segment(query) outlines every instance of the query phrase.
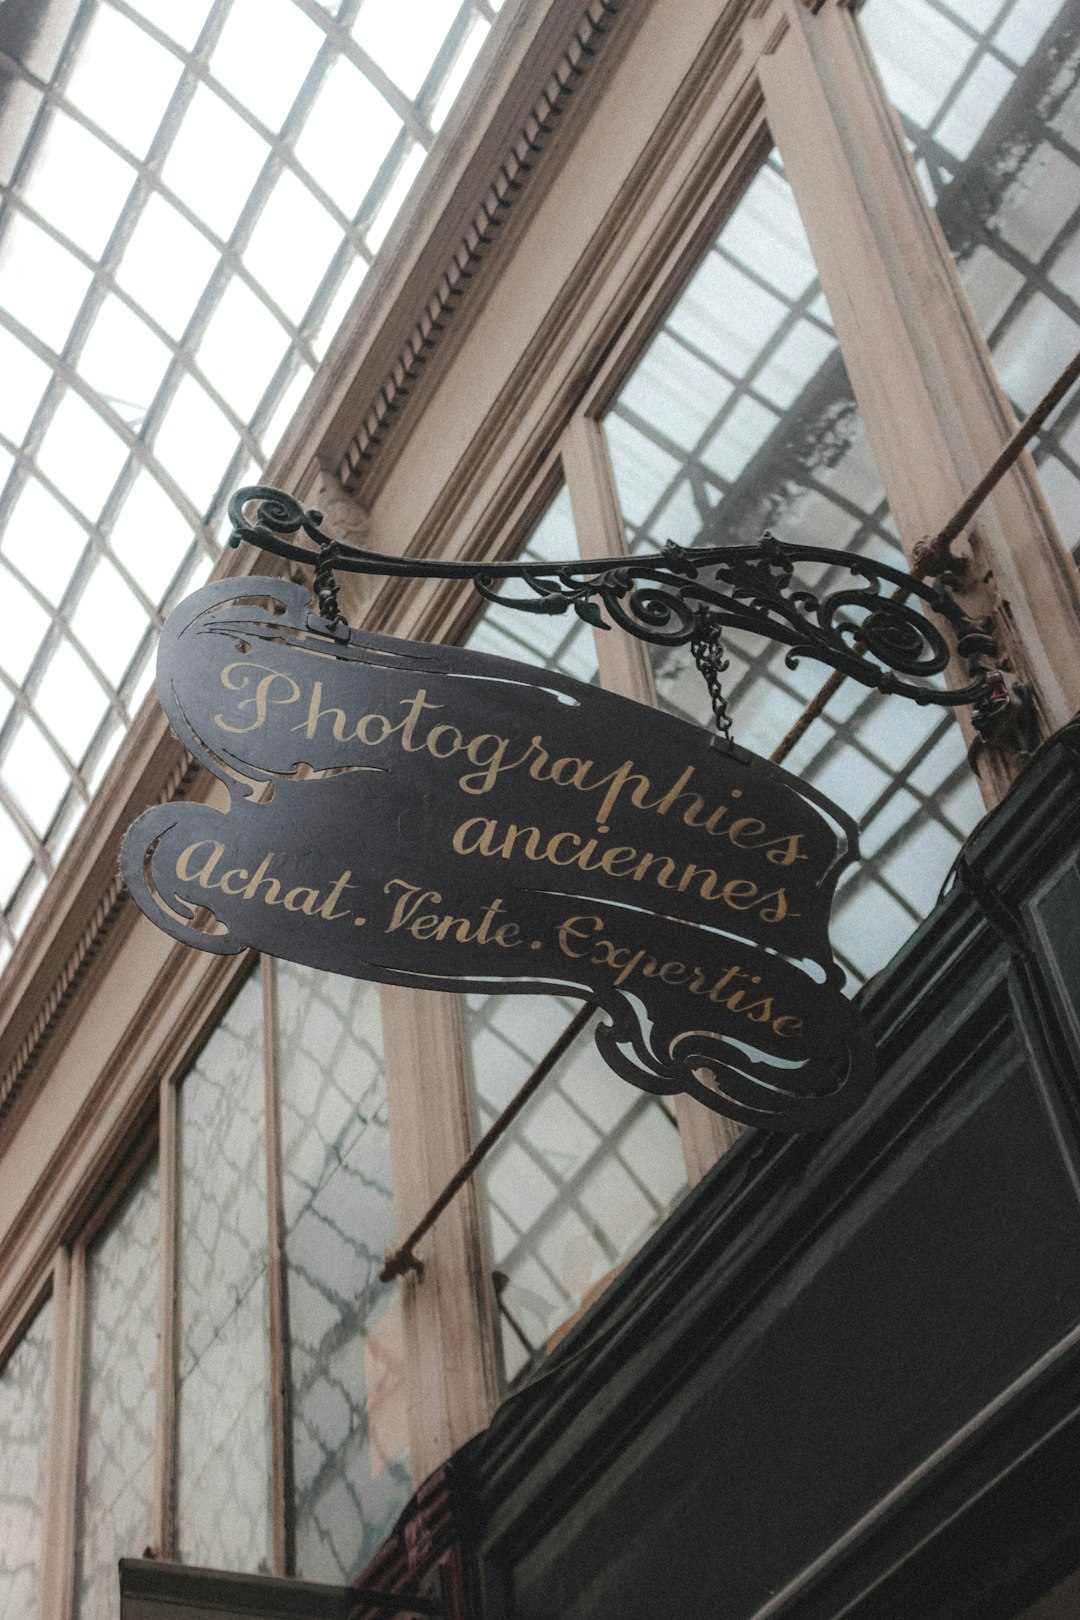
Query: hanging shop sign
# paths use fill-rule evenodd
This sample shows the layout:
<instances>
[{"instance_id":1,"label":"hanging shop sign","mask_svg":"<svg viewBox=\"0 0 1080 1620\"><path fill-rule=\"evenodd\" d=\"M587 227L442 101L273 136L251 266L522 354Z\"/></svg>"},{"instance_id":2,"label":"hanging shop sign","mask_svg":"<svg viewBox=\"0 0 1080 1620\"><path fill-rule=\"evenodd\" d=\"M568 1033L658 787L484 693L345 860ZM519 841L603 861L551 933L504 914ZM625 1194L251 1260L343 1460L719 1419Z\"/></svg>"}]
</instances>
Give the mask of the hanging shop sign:
<instances>
[{"instance_id":1,"label":"hanging shop sign","mask_svg":"<svg viewBox=\"0 0 1080 1620\"><path fill-rule=\"evenodd\" d=\"M856 824L806 783L743 749L719 748L704 730L562 675L482 653L367 634L313 614L307 589L269 577L211 583L183 602L164 627L157 666L160 698L178 738L230 791L228 810L183 802L152 807L131 826L122 851L123 876L141 909L173 938L214 953L254 949L313 967L390 984L455 991L580 994L604 1010L595 1041L610 1068L647 1091L688 1093L712 1109L742 1120L793 1129L819 1128L857 1105L869 1082L872 1058L828 943L828 916L838 877L856 854Z\"/></svg>"}]
</instances>

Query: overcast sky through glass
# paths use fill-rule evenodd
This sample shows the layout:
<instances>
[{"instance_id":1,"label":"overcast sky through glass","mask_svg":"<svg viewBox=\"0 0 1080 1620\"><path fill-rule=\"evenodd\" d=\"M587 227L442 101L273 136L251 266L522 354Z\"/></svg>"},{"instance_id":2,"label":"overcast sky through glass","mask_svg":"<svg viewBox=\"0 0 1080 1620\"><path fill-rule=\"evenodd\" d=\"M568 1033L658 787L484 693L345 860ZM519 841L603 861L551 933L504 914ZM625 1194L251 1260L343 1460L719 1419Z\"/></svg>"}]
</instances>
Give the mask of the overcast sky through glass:
<instances>
[{"instance_id":1,"label":"overcast sky through glass","mask_svg":"<svg viewBox=\"0 0 1080 1620\"><path fill-rule=\"evenodd\" d=\"M76 827L151 682L153 644L165 613L209 573L222 541L225 503L233 489L256 478L274 449L402 205L490 29L501 0L2 0L0 11L0 590L6 628L0 644L0 968Z\"/></svg>"}]
</instances>

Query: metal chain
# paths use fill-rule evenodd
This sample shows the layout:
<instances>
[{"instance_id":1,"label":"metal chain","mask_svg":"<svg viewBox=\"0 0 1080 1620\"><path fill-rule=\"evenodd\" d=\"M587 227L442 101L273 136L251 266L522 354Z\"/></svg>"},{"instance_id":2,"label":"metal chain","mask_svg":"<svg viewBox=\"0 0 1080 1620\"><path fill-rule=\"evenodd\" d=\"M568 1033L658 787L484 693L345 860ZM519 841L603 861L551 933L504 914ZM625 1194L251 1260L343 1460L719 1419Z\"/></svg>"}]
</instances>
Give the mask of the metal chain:
<instances>
[{"instance_id":1,"label":"metal chain","mask_svg":"<svg viewBox=\"0 0 1080 1620\"><path fill-rule=\"evenodd\" d=\"M690 649L698 669L706 683L713 712L718 744L727 751L733 751L735 746L727 699L723 690L721 674L729 668L729 661L725 655L720 625L703 617L690 644Z\"/></svg>"},{"instance_id":2,"label":"metal chain","mask_svg":"<svg viewBox=\"0 0 1080 1620\"><path fill-rule=\"evenodd\" d=\"M331 539L322 543L313 573L313 589L318 605L320 615L331 629L346 622L339 608L338 589L333 570L337 555L337 543Z\"/></svg>"}]
</instances>

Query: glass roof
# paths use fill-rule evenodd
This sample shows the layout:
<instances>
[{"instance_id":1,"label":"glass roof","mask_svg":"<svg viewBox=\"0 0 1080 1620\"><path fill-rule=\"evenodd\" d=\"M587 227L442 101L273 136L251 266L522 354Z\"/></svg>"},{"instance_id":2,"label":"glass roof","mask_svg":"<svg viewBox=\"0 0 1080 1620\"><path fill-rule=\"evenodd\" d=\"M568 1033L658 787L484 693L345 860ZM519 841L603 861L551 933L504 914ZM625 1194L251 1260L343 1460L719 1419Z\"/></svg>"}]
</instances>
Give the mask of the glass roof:
<instances>
[{"instance_id":1,"label":"glass roof","mask_svg":"<svg viewBox=\"0 0 1080 1620\"><path fill-rule=\"evenodd\" d=\"M223 540L225 502L235 486L257 480L384 239L488 32L500 0L88 0L7 0L0 10L0 598L0 969L152 681L152 651L164 614L209 573Z\"/></svg>"}]
</instances>

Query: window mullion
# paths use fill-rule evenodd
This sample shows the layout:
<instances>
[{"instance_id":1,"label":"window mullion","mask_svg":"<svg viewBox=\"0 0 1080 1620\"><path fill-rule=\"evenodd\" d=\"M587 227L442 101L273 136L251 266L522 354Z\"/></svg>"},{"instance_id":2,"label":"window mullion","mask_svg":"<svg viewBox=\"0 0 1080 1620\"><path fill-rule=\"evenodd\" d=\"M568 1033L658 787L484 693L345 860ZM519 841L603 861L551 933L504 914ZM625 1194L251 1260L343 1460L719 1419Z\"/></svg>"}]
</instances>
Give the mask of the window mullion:
<instances>
[{"instance_id":1,"label":"window mullion","mask_svg":"<svg viewBox=\"0 0 1080 1620\"><path fill-rule=\"evenodd\" d=\"M273 1573L281 1577L295 1573L295 1537L292 1478L291 1382L288 1335L287 1275L282 1198L280 1127L280 1098L277 1057L277 1005L275 972L273 960L265 955L261 959L264 1022L265 1128L267 1175L268 1263L268 1308L270 1339L271 1509Z\"/></svg>"},{"instance_id":2,"label":"window mullion","mask_svg":"<svg viewBox=\"0 0 1080 1620\"><path fill-rule=\"evenodd\" d=\"M159 1326L157 1380L154 1506L154 1544L161 1559L174 1558L176 1545L175 1522L176 1417L178 1362L177 1254L179 1221L178 1181L177 1089L167 1077L159 1085Z\"/></svg>"},{"instance_id":3,"label":"window mullion","mask_svg":"<svg viewBox=\"0 0 1080 1620\"><path fill-rule=\"evenodd\" d=\"M492 1292L486 1267L476 1184L473 1180L460 1192L419 1246L422 1273L409 1273L399 1284L403 1322L411 1465L415 1482L421 1482L490 1421L499 1400ZM467 1155L472 1144L460 1012L455 997L383 984L380 988L397 1240L409 1233Z\"/></svg>"},{"instance_id":4,"label":"window mullion","mask_svg":"<svg viewBox=\"0 0 1080 1620\"><path fill-rule=\"evenodd\" d=\"M607 445L600 422L580 412L571 421L563 435L560 450L580 552L584 556L609 556L627 553L626 536ZM729 1148L739 1134L739 1127L681 1092L671 1098L682 1146L689 1184L693 1187ZM645 643L622 631L594 631L602 687L654 708L657 701L651 665Z\"/></svg>"},{"instance_id":5,"label":"window mullion","mask_svg":"<svg viewBox=\"0 0 1080 1620\"><path fill-rule=\"evenodd\" d=\"M1014 427L1014 419L958 277L950 252L915 176L903 136L852 14L834 2L813 16L795 0L778 3L770 47L757 64L767 117L803 219L873 453L906 554L940 529L992 462ZM1048 736L1080 707L1080 676L1072 652L1080 625L1080 588L1035 477L1032 459L1026 454L995 490L955 549L973 560L961 603L973 618L992 613L1001 655L1035 694L1038 732ZM982 790L988 803L996 802L1024 760L1013 745L986 747Z\"/></svg>"},{"instance_id":6,"label":"window mullion","mask_svg":"<svg viewBox=\"0 0 1080 1620\"><path fill-rule=\"evenodd\" d=\"M48 1459L42 1559L42 1584L40 1620L69 1620L73 1592L78 1444L78 1425L85 1288L85 1248L80 1244L74 1254L64 1247L58 1253L54 1264L52 1290L54 1304L53 1337L49 1382Z\"/></svg>"}]
</instances>

